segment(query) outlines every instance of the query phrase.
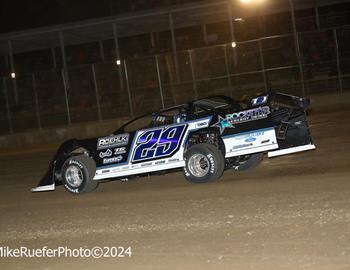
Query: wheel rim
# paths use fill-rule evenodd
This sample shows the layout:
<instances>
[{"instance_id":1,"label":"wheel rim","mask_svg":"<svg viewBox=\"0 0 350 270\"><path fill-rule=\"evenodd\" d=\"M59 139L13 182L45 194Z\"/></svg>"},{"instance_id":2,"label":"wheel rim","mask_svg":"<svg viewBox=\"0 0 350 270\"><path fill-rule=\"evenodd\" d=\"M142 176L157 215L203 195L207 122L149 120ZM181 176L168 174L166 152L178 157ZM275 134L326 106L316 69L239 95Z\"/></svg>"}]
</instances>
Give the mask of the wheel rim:
<instances>
[{"instance_id":1,"label":"wheel rim","mask_svg":"<svg viewBox=\"0 0 350 270\"><path fill-rule=\"evenodd\" d=\"M206 175L208 173L210 165L208 158L205 155L201 154L197 153L199 154L195 154L189 158L188 164L188 168L192 175L196 176L197 177L202 177Z\"/></svg>"},{"instance_id":2,"label":"wheel rim","mask_svg":"<svg viewBox=\"0 0 350 270\"><path fill-rule=\"evenodd\" d=\"M83 174L82 170L79 167L72 165L68 167L65 174L65 178L68 184L72 187L76 188L80 186L82 184L83 180Z\"/></svg>"}]
</instances>

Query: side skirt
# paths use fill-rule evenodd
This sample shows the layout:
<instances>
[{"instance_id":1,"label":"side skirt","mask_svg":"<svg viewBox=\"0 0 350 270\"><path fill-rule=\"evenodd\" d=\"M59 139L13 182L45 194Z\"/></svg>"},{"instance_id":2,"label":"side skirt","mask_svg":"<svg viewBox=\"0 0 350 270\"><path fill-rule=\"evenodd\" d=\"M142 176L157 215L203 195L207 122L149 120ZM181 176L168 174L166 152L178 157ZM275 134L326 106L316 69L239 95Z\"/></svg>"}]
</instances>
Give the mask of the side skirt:
<instances>
[{"instance_id":1,"label":"side skirt","mask_svg":"<svg viewBox=\"0 0 350 270\"><path fill-rule=\"evenodd\" d=\"M316 146L313 144L308 144L306 145L305 145L294 147L289 148L285 149L268 152L268 156L269 158L278 156L285 155L298 152L306 151L316 149Z\"/></svg>"},{"instance_id":2,"label":"side skirt","mask_svg":"<svg viewBox=\"0 0 350 270\"><path fill-rule=\"evenodd\" d=\"M31 189L32 192L37 192L50 191L54 191L55 189L55 185L54 183L50 185L40 186L36 187Z\"/></svg>"},{"instance_id":3,"label":"side skirt","mask_svg":"<svg viewBox=\"0 0 350 270\"><path fill-rule=\"evenodd\" d=\"M121 177L125 176L134 175L159 171L173 169L182 167L186 166L184 161L178 161L176 162L167 163L160 165L150 165L143 167L142 168L140 163L139 165L140 167L136 168L132 168L132 165L120 166L113 166L113 165L109 168L103 169L99 169L97 168L96 174L93 180L99 180L109 178Z\"/></svg>"}]
</instances>

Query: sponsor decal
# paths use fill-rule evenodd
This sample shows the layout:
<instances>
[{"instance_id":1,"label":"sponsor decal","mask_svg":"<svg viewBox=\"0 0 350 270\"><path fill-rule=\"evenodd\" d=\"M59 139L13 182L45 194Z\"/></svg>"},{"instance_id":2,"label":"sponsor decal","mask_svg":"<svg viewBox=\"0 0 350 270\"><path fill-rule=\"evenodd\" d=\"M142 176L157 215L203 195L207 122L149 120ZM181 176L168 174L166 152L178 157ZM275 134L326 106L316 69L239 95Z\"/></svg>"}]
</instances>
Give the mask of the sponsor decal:
<instances>
[{"instance_id":1,"label":"sponsor decal","mask_svg":"<svg viewBox=\"0 0 350 270\"><path fill-rule=\"evenodd\" d=\"M256 120L260 119L267 118L268 114L270 114L270 108L267 106L263 106L265 107L261 107L247 110L235 113L229 114L227 114L224 118L220 116L218 118L218 122L212 126L219 127L221 135L225 130L227 128L234 128L236 124L238 124Z\"/></svg>"},{"instance_id":2,"label":"sponsor decal","mask_svg":"<svg viewBox=\"0 0 350 270\"><path fill-rule=\"evenodd\" d=\"M152 162L149 162L141 164L141 167L144 167L152 165Z\"/></svg>"},{"instance_id":3,"label":"sponsor decal","mask_svg":"<svg viewBox=\"0 0 350 270\"><path fill-rule=\"evenodd\" d=\"M264 131L258 131L260 132L256 132L240 135L234 137L236 141L237 140L239 140L253 138L257 139L256 138L264 135Z\"/></svg>"},{"instance_id":4,"label":"sponsor decal","mask_svg":"<svg viewBox=\"0 0 350 270\"><path fill-rule=\"evenodd\" d=\"M261 105L266 103L267 102L267 98L269 97L266 96L259 96L259 97L252 99L251 102L253 106Z\"/></svg>"},{"instance_id":5,"label":"sponsor decal","mask_svg":"<svg viewBox=\"0 0 350 270\"><path fill-rule=\"evenodd\" d=\"M120 154L119 156L110 158L104 158L103 160L103 164L112 163L120 162L123 158Z\"/></svg>"},{"instance_id":6,"label":"sponsor decal","mask_svg":"<svg viewBox=\"0 0 350 270\"><path fill-rule=\"evenodd\" d=\"M226 139L225 137L224 139L229 153L240 151L244 152L250 150L254 148L262 147L262 146L266 147L271 144L274 144L275 131L273 127L269 128L268 128L251 131L250 133L241 133L231 136L230 136Z\"/></svg>"},{"instance_id":7,"label":"sponsor decal","mask_svg":"<svg viewBox=\"0 0 350 270\"><path fill-rule=\"evenodd\" d=\"M232 151L239 149L248 147L254 145L251 143L247 143L249 144L244 144L233 146Z\"/></svg>"},{"instance_id":8,"label":"sponsor decal","mask_svg":"<svg viewBox=\"0 0 350 270\"><path fill-rule=\"evenodd\" d=\"M177 158L172 158L174 159L169 159L168 162L176 162L180 160Z\"/></svg>"},{"instance_id":9,"label":"sponsor decal","mask_svg":"<svg viewBox=\"0 0 350 270\"><path fill-rule=\"evenodd\" d=\"M253 142L257 139L253 137L248 137L250 138L245 139L245 142Z\"/></svg>"},{"instance_id":10,"label":"sponsor decal","mask_svg":"<svg viewBox=\"0 0 350 270\"><path fill-rule=\"evenodd\" d=\"M121 154L126 153L126 147L121 147L119 148L115 148L114 151L114 155L118 155Z\"/></svg>"},{"instance_id":11,"label":"sponsor decal","mask_svg":"<svg viewBox=\"0 0 350 270\"><path fill-rule=\"evenodd\" d=\"M266 118L270 112L270 108L267 106L263 106L265 107L261 107L243 111L236 113L226 115L226 120L227 118L231 125L255 120L260 119Z\"/></svg>"},{"instance_id":12,"label":"sponsor decal","mask_svg":"<svg viewBox=\"0 0 350 270\"><path fill-rule=\"evenodd\" d=\"M68 185L66 184L64 185L70 192L75 193L79 193L79 189L77 188L72 188Z\"/></svg>"},{"instance_id":13,"label":"sponsor decal","mask_svg":"<svg viewBox=\"0 0 350 270\"><path fill-rule=\"evenodd\" d=\"M229 120L220 116L218 116L218 122L213 125L215 127L219 127L220 131L220 135L221 134L225 131L226 128L234 128L233 124L232 126L231 123L228 121Z\"/></svg>"},{"instance_id":14,"label":"sponsor decal","mask_svg":"<svg viewBox=\"0 0 350 270\"><path fill-rule=\"evenodd\" d=\"M105 137L99 138L97 142L97 150L102 149L111 148L120 146L127 145L129 140L129 134L118 134L120 135L116 135Z\"/></svg>"},{"instance_id":15,"label":"sponsor decal","mask_svg":"<svg viewBox=\"0 0 350 270\"><path fill-rule=\"evenodd\" d=\"M138 137L135 144L135 152L134 150L132 161L140 161L153 159L155 158L171 156L178 148L184 133L186 125L180 125L176 126L173 126L148 130L141 133Z\"/></svg>"},{"instance_id":16,"label":"sponsor decal","mask_svg":"<svg viewBox=\"0 0 350 270\"><path fill-rule=\"evenodd\" d=\"M99 154L99 156L101 159L112 156L113 152L109 149L107 149L107 150L103 152L101 151Z\"/></svg>"},{"instance_id":17,"label":"sponsor decal","mask_svg":"<svg viewBox=\"0 0 350 270\"><path fill-rule=\"evenodd\" d=\"M102 170L102 173L106 173L110 172L110 170Z\"/></svg>"},{"instance_id":18,"label":"sponsor decal","mask_svg":"<svg viewBox=\"0 0 350 270\"><path fill-rule=\"evenodd\" d=\"M248 147L253 146L253 143L257 141L257 139L265 134L265 132L263 131L258 131L256 132L248 133L240 135L234 136L235 143L239 143L238 145L234 145L231 149L231 152L235 151L235 150L244 148Z\"/></svg>"},{"instance_id":19,"label":"sponsor decal","mask_svg":"<svg viewBox=\"0 0 350 270\"><path fill-rule=\"evenodd\" d=\"M200 122L196 124L196 128L201 128L208 127L209 123L209 120L205 120L207 121Z\"/></svg>"},{"instance_id":20,"label":"sponsor decal","mask_svg":"<svg viewBox=\"0 0 350 270\"><path fill-rule=\"evenodd\" d=\"M212 154L208 154L207 156L211 165L210 168L210 173L212 173L212 175L215 171L215 162L213 157Z\"/></svg>"},{"instance_id":21,"label":"sponsor decal","mask_svg":"<svg viewBox=\"0 0 350 270\"><path fill-rule=\"evenodd\" d=\"M155 162L156 166L158 164L164 164L165 162L165 160L161 160L163 161L157 161Z\"/></svg>"},{"instance_id":22,"label":"sponsor decal","mask_svg":"<svg viewBox=\"0 0 350 270\"><path fill-rule=\"evenodd\" d=\"M73 164L78 166L79 168L83 169L83 165L79 162L75 160L71 160L70 159L69 164Z\"/></svg>"}]
</instances>

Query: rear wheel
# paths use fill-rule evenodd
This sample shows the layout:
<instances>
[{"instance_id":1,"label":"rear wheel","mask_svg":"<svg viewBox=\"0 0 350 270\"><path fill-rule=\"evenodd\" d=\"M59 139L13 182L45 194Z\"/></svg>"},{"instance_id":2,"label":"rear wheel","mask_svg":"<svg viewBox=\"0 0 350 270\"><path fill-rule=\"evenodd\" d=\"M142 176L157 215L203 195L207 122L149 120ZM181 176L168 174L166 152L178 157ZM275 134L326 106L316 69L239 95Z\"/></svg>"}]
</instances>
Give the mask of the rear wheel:
<instances>
[{"instance_id":1,"label":"rear wheel","mask_svg":"<svg viewBox=\"0 0 350 270\"><path fill-rule=\"evenodd\" d=\"M63 184L66 190L72 193L77 194L90 192L94 190L98 185L98 181L94 181L93 178L95 174L96 169L96 165L94 161L89 157L83 154L84 155L73 156L66 160L62 168L62 176Z\"/></svg>"},{"instance_id":2,"label":"rear wheel","mask_svg":"<svg viewBox=\"0 0 350 270\"><path fill-rule=\"evenodd\" d=\"M258 154L242 155L244 156L235 157L235 160L232 162L231 160L231 167L236 170L239 171L243 171L247 170L252 169L258 166L262 160L263 156L263 153L256 153Z\"/></svg>"},{"instance_id":3,"label":"rear wheel","mask_svg":"<svg viewBox=\"0 0 350 270\"><path fill-rule=\"evenodd\" d=\"M198 144L191 147L187 150L184 156L185 162L185 166L183 170L185 177L189 182L194 183L205 183L213 181L221 177L224 170L224 164L225 166L224 158L220 150L216 147L212 145L203 143L204 144Z\"/></svg>"}]
</instances>

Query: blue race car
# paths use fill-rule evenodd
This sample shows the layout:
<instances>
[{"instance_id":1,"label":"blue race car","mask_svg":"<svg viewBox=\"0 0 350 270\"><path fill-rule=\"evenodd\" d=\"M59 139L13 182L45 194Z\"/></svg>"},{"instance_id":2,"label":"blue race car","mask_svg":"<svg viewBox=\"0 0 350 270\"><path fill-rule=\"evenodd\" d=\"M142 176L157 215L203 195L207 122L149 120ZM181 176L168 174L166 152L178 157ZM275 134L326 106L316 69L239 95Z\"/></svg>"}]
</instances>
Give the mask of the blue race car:
<instances>
[{"instance_id":1,"label":"blue race car","mask_svg":"<svg viewBox=\"0 0 350 270\"><path fill-rule=\"evenodd\" d=\"M54 190L56 185L63 184L66 190L75 194L89 192L95 189L101 181L112 180L127 180L134 177L177 170L182 170L186 179L192 183L205 183L213 181L221 177L225 169L246 170L257 166L265 153L272 157L308 150L315 149L309 130L306 115L306 110L310 103L308 99L277 93L269 93L254 98L246 104L242 104L227 96L213 96L193 101L188 103L138 117L128 122L119 128L112 134L102 137L81 140L75 139L68 140L61 145L51 161L47 172L33 192Z\"/></svg>"}]
</instances>

